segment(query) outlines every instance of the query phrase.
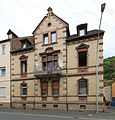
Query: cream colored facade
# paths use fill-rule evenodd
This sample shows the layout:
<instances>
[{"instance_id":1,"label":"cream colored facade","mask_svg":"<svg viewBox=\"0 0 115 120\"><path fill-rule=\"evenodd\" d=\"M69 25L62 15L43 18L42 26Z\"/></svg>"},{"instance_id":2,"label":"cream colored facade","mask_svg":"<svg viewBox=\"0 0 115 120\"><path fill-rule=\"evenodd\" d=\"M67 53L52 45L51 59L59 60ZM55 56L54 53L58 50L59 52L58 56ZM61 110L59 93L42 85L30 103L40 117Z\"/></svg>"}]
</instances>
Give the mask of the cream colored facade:
<instances>
[{"instance_id":1,"label":"cream colored facade","mask_svg":"<svg viewBox=\"0 0 115 120\"><path fill-rule=\"evenodd\" d=\"M52 9L49 6L47 16L44 17L38 25L33 32L34 39L35 45L35 49L28 49L14 50L11 54L11 85L12 93L11 91L12 101L12 107L30 109L28 108L37 109L56 109L67 110L90 111L96 111L96 52L97 40L99 40L99 50L98 48L99 56L99 97L98 95L99 109L100 111L104 111L103 94L103 39L104 31L93 30L91 31L87 31L87 23L79 26L75 35L70 35L69 30L69 24L54 14ZM21 58L26 59L27 61L27 71L26 76L21 75L21 71L20 67ZM25 82L27 86L25 92L28 93L24 96L21 95L21 84ZM82 29L84 32L82 36L79 35ZM84 83L82 84L80 83L80 79ZM84 60L86 62L80 62Z\"/></svg>"},{"instance_id":2,"label":"cream colored facade","mask_svg":"<svg viewBox=\"0 0 115 120\"><path fill-rule=\"evenodd\" d=\"M91 38L83 38L81 41L79 38L75 38L79 40L76 40L72 41L72 40L67 43L67 55L68 77L68 96L72 96L68 98L68 102L70 102L70 109L73 110L73 109L76 110L76 108L81 111L85 109L89 111L95 111L96 109L96 52L97 38L93 38L89 37ZM98 94L99 109L100 111L104 111L103 94L103 46L103 40L99 38L99 58L99 65L98 69L99 75L98 80L99 78L99 96ZM77 48L81 45L83 45L83 44L88 46L87 55L87 66L79 67L78 63L79 57L77 52ZM87 80L88 85L87 86L87 94L86 96L78 94L78 81L80 80ZM76 104L71 104L71 102L73 102ZM83 109L82 107L83 105Z\"/></svg>"},{"instance_id":3,"label":"cream colored facade","mask_svg":"<svg viewBox=\"0 0 115 120\"><path fill-rule=\"evenodd\" d=\"M2 40L4 41L0 41L0 107L10 107L10 40Z\"/></svg>"}]
</instances>

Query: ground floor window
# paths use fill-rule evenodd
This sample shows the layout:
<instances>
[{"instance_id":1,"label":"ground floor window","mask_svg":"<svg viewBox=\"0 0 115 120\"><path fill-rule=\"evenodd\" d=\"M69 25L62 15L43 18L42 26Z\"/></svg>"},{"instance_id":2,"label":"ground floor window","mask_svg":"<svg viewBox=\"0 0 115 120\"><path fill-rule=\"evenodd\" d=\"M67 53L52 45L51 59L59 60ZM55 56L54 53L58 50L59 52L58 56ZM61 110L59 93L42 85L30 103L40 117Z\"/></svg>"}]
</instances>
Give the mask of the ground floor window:
<instances>
[{"instance_id":1,"label":"ground floor window","mask_svg":"<svg viewBox=\"0 0 115 120\"><path fill-rule=\"evenodd\" d=\"M88 90L87 80L82 80L82 79L78 81L78 95L83 96L87 96Z\"/></svg>"},{"instance_id":2,"label":"ground floor window","mask_svg":"<svg viewBox=\"0 0 115 120\"><path fill-rule=\"evenodd\" d=\"M0 87L0 97L5 97L6 95L6 87Z\"/></svg>"},{"instance_id":3,"label":"ground floor window","mask_svg":"<svg viewBox=\"0 0 115 120\"><path fill-rule=\"evenodd\" d=\"M43 96L47 96L48 94L48 82L46 81L41 81L41 95Z\"/></svg>"},{"instance_id":4,"label":"ground floor window","mask_svg":"<svg viewBox=\"0 0 115 120\"><path fill-rule=\"evenodd\" d=\"M58 96L59 94L59 81L52 81L52 95L54 96Z\"/></svg>"},{"instance_id":5,"label":"ground floor window","mask_svg":"<svg viewBox=\"0 0 115 120\"><path fill-rule=\"evenodd\" d=\"M21 95L22 97L26 97L27 95L27 83L23 82L22 84L21 82Z\"/></svg>"}]
</instances>

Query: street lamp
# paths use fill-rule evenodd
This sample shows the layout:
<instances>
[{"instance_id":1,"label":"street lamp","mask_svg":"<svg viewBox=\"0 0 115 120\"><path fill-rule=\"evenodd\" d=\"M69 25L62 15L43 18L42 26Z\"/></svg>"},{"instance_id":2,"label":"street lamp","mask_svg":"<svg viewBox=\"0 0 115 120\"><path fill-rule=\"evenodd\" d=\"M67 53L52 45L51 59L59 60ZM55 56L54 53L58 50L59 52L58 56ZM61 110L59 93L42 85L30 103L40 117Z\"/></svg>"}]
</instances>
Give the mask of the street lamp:
<instances>
[{"instance_id":1,"label":"street lamp","mask_svg":"<svg viewBox=\"0 0 115 120\"><path fill-rule=\"evenodd\" d=\"M99 40L99 36L101 25L102 17L106 4L107 3L103 3L102 5L101 3L101 14L99 26L98 36L97 41L96 54L96 113L99 113L99 110L98 105L99 107L98 102L98 97L99 91L98 90L99 86L99 82L98 69L99 62L98 58L99 60L98 55L98 48Z\"/></svg>"}]
</instances>

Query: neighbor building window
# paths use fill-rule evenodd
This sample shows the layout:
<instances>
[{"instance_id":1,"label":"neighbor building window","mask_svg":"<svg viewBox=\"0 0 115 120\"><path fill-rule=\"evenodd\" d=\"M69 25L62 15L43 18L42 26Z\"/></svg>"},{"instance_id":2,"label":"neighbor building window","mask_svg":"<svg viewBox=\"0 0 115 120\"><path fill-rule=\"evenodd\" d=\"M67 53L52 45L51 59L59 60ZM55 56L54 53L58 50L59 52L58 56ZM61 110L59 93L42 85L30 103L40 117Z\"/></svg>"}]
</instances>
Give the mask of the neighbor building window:
<instances>
[{"instance_id":1,"label":"neighbor building window","mask_svg":"<svg viewBox=\"0 0 115 120\"><path fill-rule=\"evenodd\" d=\"M12 33L11 35L10 33L8 36L9 39L12 39L13 37Z\"/></svg>"},{"instance_id":2,"label":"neighbor building window","mask_svg":"<svg viewBox=\"0 0 115 120\"><path fill-rule=\"evenodd\" d=\"M22 60L21 63L21 74L23 74L27 73L27 60Z\"/></svg>"},{"instance_id":3,"label":"neighbor building window","mask_svg":"<svg viewBox=\"0 0 115 120\"><path fill-rule=\"evenodd\" d=\"M58 96L59 94L59 81L52 81L52 95L54 96Z\"/></svg>"},{"instance_id":4,"label":"neighbor building window","mask_svg":"<svg viewBox=\"0 0 115 120\"><path fill-rule=\"evenodd\" d=\"M6 74L6 67L0 67L0 76L5 76Z\"/></svg>"},{"instance_id":5,"label":"neighbor building window","mask_svg":"<svg viewBox=\"0 0 115 120\"><path fill-rule=\"evenodd\" d=\"M27 83L23 82L22 84L21 82L21 95L22 97L26 97L27 95Z\"/></svg>"},{"instance_id":6,"label":"neighbor building window","mask_svg":"<svg viewBox=\"0 0 115 120\"><path fill-rule=\"evenodd\" d=\"M46 81L41 81L41 95L43 96L47 96L48 94L48 82Z\"/></svg>"},{"instance_id":7,"label":"neighbor building window","mask_svg":"<svg viewBox=\"0 0 115 120\"><path fill-rule=\"evenodd\" d=\"M83 96L87 96L88 90L87 80L79 80L78 83L78 95Z\"/></svg>"},{"instance_id":8,"label":"neighbor building window","mask_svg":"<svg viewBox=\"0 0 115 120\"><path fill-rule=\"evenodd\" d=\"M5 97L6 95L6 87L0 87L0 97Z\"/></svg>"},{"instance_id":9,"label":"neighbor building window","mask_svg":"<svg viewBox=\"0 0 115 120\"><path fill-rule=\"evenodd\" d=\"M79 62L79 67L87 66L87 51L80 51L78 52Z\"/></svg>"},{"instance_id":10,"label":"neighbor building window","mask_svg":"<svg viewBox=\"0 0 115 120\"><path fill-rule=\"evenodd\" d=\"M5 54L6 50L6 45L4 45L6 44L2 45L2 54Z\"/></svg>"},{"instance_id":11,"label":"neighbor building window","mask_svg":"<svg viewBox=\"0 0 115 120\"><path fill-rule=\"evenodd\" d=\"M56 32L52 32L51 35L52 43L55 43L56 41Z\"/></svg>"},{"instance_id":12,"label":"neighbor building window","mask_svg":"<svg viewBox=\"0 0 115 120\"><path fill-rule=\"evenodd\" d=\"M43 38L44 42L43 40L44 44L48 44L48 33L43 35Z\"/></svg>"}]
</instances>

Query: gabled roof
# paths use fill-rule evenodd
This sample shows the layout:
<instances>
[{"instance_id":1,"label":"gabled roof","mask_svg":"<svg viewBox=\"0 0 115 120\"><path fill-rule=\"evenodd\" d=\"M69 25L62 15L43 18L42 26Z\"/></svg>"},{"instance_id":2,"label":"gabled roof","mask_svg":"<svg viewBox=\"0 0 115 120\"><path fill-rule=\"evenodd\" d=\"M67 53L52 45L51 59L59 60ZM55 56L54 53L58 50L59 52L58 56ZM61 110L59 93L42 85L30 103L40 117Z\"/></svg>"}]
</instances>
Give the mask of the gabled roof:
<instances>
[{"instance_id":1,"label":"gabled roof","mask_svg":"<svg viewBox=\"0 0 115 120\"><path fill-rule=\"evenodd\" d=\"M52 8L50 6L47 10L48 12L47 16L44 16L44 17L35 29L32 33L33 35L36 30L41 24L49 15L50 12L51 16L55 16L56 17L60 20L66 24L67 24L68 27L70 25L65 21L56 15L52 12Z\"/></svg>"}]
</instances>

